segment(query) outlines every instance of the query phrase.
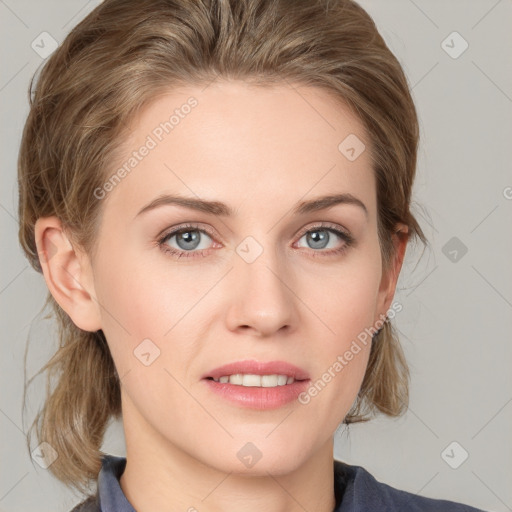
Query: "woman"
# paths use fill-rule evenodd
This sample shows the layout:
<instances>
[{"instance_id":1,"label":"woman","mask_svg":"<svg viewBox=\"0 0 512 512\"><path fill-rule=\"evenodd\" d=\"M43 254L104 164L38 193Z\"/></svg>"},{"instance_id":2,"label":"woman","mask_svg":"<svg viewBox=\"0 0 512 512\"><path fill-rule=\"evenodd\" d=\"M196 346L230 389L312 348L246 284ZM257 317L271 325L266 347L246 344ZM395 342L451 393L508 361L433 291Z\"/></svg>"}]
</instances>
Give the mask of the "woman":
<instances>
[{"instance_id":1,"label":"woman","mask_svg":"<svg viewBox=\"0 0 512 512\"><path fill-rule=\"evenodd\" d=\"M410 210L418 140L417 116L403 71L366 12L353 1L106 0L76 26L44 66L36 86L20 149L19 172L20 243L34 268L43 273L60 329L60 349L43 369L59 376L34 424L51 472L64 483L82 490L97 480L98 490L73 511L243 510L293 511L434 510L478 510L462 504L417 496L380 483L363 468L333 460L333 435L339 424L366 421L379 411L394 418L404 413L408 402L408 368L391 320L402 305L392 302L408 240L426 238ZM123 418L127 458L112 456L99 451L109 420Z\"/></svg>"}]
</instances>

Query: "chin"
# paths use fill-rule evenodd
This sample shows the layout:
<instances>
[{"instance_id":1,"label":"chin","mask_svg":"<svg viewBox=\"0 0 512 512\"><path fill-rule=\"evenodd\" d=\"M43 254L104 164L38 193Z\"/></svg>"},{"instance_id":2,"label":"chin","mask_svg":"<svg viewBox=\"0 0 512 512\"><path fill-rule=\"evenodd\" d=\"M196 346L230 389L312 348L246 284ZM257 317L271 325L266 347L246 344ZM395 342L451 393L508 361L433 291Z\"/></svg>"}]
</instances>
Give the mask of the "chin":
<instances>
[{"instance_id":1,"label":"chin","mask_svg":"<svg viewBox=\"0 0 512 512\"><path fill-rule=\"evenodd\" d=\"M282 476L294 472L303 463L302 456L305 454L303 449L296 453L288 451L285 444L281 444L279 450L272 450L267 448L266 450L258 450L254 444L247 442L241 449L237 451L236 459L223 460L221 465L217 459L216 467L223 472L256 477L262 476L266 477L270 474L276 476Z\"/></svg>"}]
</instances>

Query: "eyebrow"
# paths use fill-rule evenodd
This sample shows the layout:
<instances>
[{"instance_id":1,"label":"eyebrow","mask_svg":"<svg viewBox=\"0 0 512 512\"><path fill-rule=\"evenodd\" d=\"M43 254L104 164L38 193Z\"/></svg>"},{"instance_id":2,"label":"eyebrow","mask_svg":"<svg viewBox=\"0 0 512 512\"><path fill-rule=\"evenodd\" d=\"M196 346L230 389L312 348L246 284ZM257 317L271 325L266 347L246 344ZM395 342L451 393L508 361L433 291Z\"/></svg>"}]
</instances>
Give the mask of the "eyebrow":
<instances>
[{"instance_id":1,"label":"eyebrow","mask_svg":"<svg viewBox=\"0 0 512 512\"><path fill-rule=\"evenodd\" d=\"M171 194L165 194L159 196L147 204L134 216L137 217L144 213L155 209L164 205L175 205L218 216L229 217L233 217L235 213L233 209L223 202L207 200ZM297 203L293 209L293 215L302 215L326 209L339 204L350 204L358 206L364 210L366 217L368 217L368 211L365 205L361 200L349 193L338 194L322 196L314 199Z\"/></svg>"}]
</instances>

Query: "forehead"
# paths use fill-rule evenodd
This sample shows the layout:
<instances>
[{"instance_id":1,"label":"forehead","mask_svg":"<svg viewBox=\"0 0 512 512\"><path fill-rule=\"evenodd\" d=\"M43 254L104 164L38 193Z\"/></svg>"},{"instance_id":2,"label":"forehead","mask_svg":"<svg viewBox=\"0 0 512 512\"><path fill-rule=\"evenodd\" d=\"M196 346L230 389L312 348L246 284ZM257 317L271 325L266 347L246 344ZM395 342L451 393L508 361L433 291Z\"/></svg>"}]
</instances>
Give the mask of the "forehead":
<instances>
[{"instance_id":1,"label":"forehead","mask_svg":"<svg viewBox=\"0 0 512 512\"><path fill-rule=\"evenodd\" d=\"M117 210L124 209L126 214L135 213L143 204L161 194L176 192L228 203L235 208L241 204L269 208L273 204L292 205L302 198L336 192L349 192L361 198L371 211L375 199L374 182L369 151L370 142L362 123L347 106L322 89L287 83L264 87L241 82L218 81L206 86L193 86L174 89L153 99L131 122L121 148L121 156L110 169L110 174L124 166L123 178L108 195L108 202Z\"/></svg>"}]
</instances>

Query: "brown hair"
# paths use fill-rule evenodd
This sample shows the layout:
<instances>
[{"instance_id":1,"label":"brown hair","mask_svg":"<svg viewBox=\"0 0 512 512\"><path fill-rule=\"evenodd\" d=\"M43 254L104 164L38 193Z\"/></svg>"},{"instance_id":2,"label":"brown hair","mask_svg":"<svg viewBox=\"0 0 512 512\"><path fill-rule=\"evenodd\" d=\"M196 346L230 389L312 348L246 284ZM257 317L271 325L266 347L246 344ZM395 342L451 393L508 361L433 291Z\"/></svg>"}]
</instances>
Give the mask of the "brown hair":
<instances>
[{"instance_id":1,"label":"brown hair","mask_svg":"<svg viewBox=\"0 0 512 512\"><path fill-rule=\"evenodd\" d=\"M61 220L71 240L92 255L102 208L93 191L102 185L122 140L123 129L143 105L174 86L206 84L218 77L245 81L259 85L278 85L288 80L327 91L359 116L367 129L377 186L378 230L384 270L388 269L394 255L393 239L398 221L407 224L411 236L428 243L410 209L411 191L415 174L419 131L417 115L404 72L378 32L372 18L353 0L105 0L74 28L42 68L35 87L33 77L29 89L30 111L24 129L18 164L20 243L33 268L42 273L34 236L34 224L39 217L55 215ZM86 332L77 327L49 293L45 305L51 304L58 324L60 344L52 359L35 375L48 370L47 397L27 436L30 451L30 431L35 428L39 440L48 442L60 455L48 469L65 484L82 489L96 478L101 465L101 446L108 421L121 415L119 378L102 331ZM372 343L368 367L357 398L343 423L367 421L372 413L381 412L393 417L404 413L408 404L409 369L392 323L386 322ZM58 376L52 390L52 376Z\"/></svg>"}]
</instances>

